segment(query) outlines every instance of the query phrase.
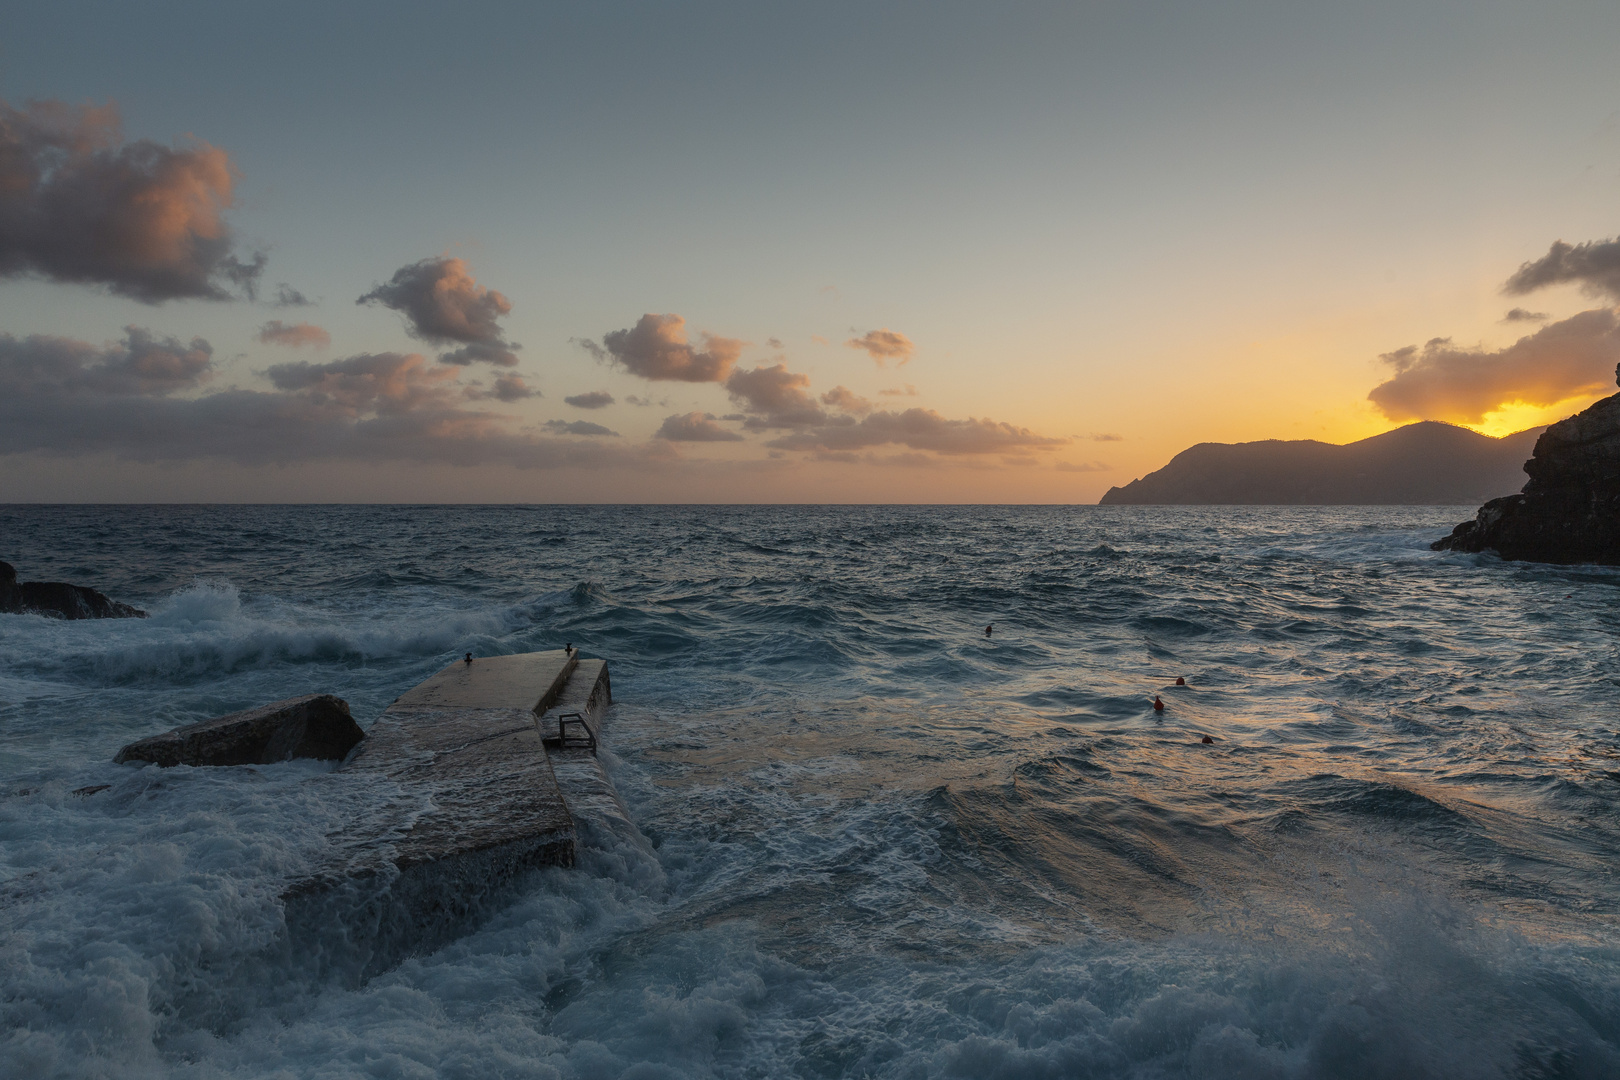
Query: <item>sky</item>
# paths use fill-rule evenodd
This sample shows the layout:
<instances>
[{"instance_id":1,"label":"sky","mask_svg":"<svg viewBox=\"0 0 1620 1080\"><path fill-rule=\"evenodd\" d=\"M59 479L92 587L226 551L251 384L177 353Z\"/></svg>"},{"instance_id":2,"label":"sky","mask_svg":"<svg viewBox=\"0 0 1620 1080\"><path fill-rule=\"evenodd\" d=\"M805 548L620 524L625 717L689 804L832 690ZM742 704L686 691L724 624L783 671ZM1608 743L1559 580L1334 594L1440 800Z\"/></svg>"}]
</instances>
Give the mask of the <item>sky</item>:
<instances>
[{"instance_id":1,"label":"sky","mask_svg":"<svg viewBox=\"0 0 1620 1080\"><path fill-rule=\"evenodd\" d=\"M60 502L1092 502L1197 442L1314 438L1338 444L1431 418L1499 435L1559 419L1614 391L1620 352L1620 6L1610 2L887 4L535 3L25 4L7 1L0 21L0 500Z\"/></svg>"}]
</instances>

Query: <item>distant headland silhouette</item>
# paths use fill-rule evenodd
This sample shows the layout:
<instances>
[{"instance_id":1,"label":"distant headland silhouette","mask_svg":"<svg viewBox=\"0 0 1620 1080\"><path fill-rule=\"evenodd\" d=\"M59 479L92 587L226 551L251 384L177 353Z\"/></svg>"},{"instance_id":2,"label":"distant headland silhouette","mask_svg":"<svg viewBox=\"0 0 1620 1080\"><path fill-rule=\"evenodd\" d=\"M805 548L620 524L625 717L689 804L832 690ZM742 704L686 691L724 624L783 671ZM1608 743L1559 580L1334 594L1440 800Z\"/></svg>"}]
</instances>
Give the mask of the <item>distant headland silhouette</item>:
<instances>
[{"instance_id":1,"label":"distant headland silhouette","mask_svg":"<svg viewBox=\"0 0 1620 1080\"><path fill-rule=\"evenodd\" d=\"M1266 440L1234 444L1200 443L1179 453L1166 466L1103 495L1101 505L1377 505L1473 505L1505 490L1515 490L1524 483L1524 464L1544 428L1537 427L1495 439L1442 421L1423 421L1342 446L1313 440Z\"/></svg>"}]
</instances>

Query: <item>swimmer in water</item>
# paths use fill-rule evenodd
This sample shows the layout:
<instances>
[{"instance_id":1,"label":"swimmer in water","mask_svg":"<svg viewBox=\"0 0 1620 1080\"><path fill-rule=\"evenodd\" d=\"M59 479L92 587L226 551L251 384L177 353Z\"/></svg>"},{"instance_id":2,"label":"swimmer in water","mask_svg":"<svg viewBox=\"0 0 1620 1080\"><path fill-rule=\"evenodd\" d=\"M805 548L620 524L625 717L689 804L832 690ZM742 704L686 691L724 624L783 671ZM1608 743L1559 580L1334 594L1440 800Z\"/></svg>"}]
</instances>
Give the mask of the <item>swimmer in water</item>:
<instances>
[{"instance_id":1,"label":"swimmer in water","mask_svg":"<svg viewBox=\"0 0 1620 1080\"><path fill-rule=\"evenodd\" d=\"M993 632L993 624L988 624L984 629L984 635L988 637L992 636Z\"/></svg>"}]
</instances>

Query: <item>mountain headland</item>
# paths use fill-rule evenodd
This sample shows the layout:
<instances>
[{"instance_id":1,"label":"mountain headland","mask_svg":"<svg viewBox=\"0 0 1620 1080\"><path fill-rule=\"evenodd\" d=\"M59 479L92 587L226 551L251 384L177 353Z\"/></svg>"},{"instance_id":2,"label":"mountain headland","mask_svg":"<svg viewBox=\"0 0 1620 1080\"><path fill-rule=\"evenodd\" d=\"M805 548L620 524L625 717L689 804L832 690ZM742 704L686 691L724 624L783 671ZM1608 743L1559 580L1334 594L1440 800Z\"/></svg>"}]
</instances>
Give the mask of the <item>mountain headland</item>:
<instances>
[{"instance_id":1,"label":"mountain headland","mask_svg":"<svg viewBox=\"0 0 1620 1080\"><path fill-rule=\"evenodd\" d=\"M1443 422L1423 421L1341 446L1314 440L1266 440L1234 444L1200 443L1177 454L1165 467L1102 495L1101 505L1476 505L1492 494L1522 485L1524 464L1543 428L1535 428L1496 438Z\"/></svg>"}]
</instances>

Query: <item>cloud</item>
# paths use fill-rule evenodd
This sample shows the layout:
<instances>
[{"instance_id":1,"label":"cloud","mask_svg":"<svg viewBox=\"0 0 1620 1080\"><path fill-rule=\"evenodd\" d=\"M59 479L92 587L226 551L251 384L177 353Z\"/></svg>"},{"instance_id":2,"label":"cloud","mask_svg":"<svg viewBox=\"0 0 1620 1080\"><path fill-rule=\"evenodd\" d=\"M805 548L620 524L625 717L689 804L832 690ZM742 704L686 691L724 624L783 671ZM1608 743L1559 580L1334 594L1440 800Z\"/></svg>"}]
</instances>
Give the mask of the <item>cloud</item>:
<instances>
[{"instance_id":1,"label":"cloud","mask_svg":"<svg viewBox=\"0 0 1620 1080\"><path fill-rule=\"evenodd\" d=\"M845 342L846 347L864 351L881 367L889 359L896 359L901 366L912 358L914 346L910 339L903 333L883 328L878 330L871 331L859 338L852 338Z\"/></svg>"},{"instance_id":2,"label":"cloud","mask_svg":"<svg viewBox=\"0 0 1620 1080\"><path fill-rule=\"evenodd\" d=\"M746 426L753 430L806 427L822 423L828 418L805 389L811 383L807 375L790 372L783 362L770 367L758 366L749 371L737 370L727 380L725 385L730 397L750 413Z\"/></svg>"},{"instance_id":3,"label":"cloud","mask_svg":"<svg viewBox=\"0 0 1620 1080\"><path fill-rule=\"evenodd\" d=\"M278 283L274 305L280 308L314 306L314 303L298 290L285 283Z\"/></svg>"},{"instance_id":4,"label":"cloud","mask_svg":"<svg viewBox=\"0 0 1620 1080\"><path fill-rule=\"evenodd\" d=\"M1595 393L1612 384L1620 354L1620 320L1611 309L1593 309L1549 325L1498 351L1459 348L1446 338L1435 338L1421 347L1409 346L1381 357L1396 373L1369 393L1368 398L1391 420L1439 419L1470 423L1480 421L1484 415L1516 401L1543 407L1582 394Z\"/></svg>"},{"instance_id":5,"label":"cloud","mask_svg":"<svg viewBox=\"0 0 1620 1080\"><path fill-rule=\"evenodd\" d=\"M481 400L494 399L509 403L524 399L543 396L539 391L529 387L521 375L514 373L507 373L497 377L493 388L487 391L478 386L471 386L466 389L463 396L469 400Z\"/></svg>"},{"instance_id":6,"label":"cloud","mask_svg":"<svg viewBox=\"0 0 1620 1080\"><path fill-rule=\"evenodd\" d=\"M674 442L721 442L742 441L743 436L721 426L712 415L696 412L670 416L665 419L655 437Z\"/></svg>"},{"instance_id":7,"label":"cloud","mask_svg":"<svg viewBox=\"0 0 1620 1080\"><path fill-rule=\"evenodd\" d=\"M624 399L626 403L640 407L650 407L654 406L663 407L669 407L669 399L661 399L655 400L649 397L644 397L633 395L627 395Z\"/></svg>"},{"instance_id":8,"label":"cloud","mask_svg":"<svg viewBox=\"0 0 1620 1080\"><path fill-rule=\"evenodd\" d=\"M101 347L57 337L0 335L0 453L99 454L140 461L232 461L250 465L324 460L472 465L499 463L525 468L621 466L638 467L671 458L668 444L629 447L555 438L518 430L512 417L464 407L459 370L434 363L418 354L364 354L326 363L301 362L275 365L266 372L272 391L231 389L200 394L212 373L212 347L200 338L186 344L129 327L122 342Z\"/></svg>"},{"instance_id":9,"label":"cloud","mask_svg":"<svg viewBox=\"0 0 1620 1080\"><path fill-rule=\"evenodd\" d=\"M20 110L0 100L0 278L30 274L58 282L102 285L117 294L150 304L181 298L229 299L238 290L251 297L265 260L261 253L245 263L233 254L234 239L222 216L232 205L235 173L225 152L201 142L177 150L146 139L123 144L117 107L73 106L54 101L30 101Z\"/></svg>"},{"instance_id":10,"label":"cloud","mask_svg":"<svg viewBox=\"0 0 1620 1080\"><path fill-rule=\"evenodd\" d=\"M843 386L839 385L820 396L821 403L853 415L863 415L872 411L874 407L871 402Z\"/></svg>"},{"instance_id":11,"label":"cloud","mask_svg":"<svg viewBox=\"0 0 1620 1080\"><path fill-rule=\"evenodd\" d=\"M279 345L294 348L305 346L313 346L324 347L330 345L330 335L325 329L308 323L300 323L292 325L283 324L280 320L271 320L263 325L256 336L261 343Z\"/></svg>"},{"instance_id":12,"label":"cloud","mask_svg":"<svg viewBox=\"0 0 1620 1080\"><path fill-rule=\"evenodd\" d=\"M184 345L177 338L159 338L136 326L125 327L125 337L119 345L99 349L82 342L52 336L34 335L20 341L8 334L0 334L0 394L18 407L34 399L82 396L153 397L196 388L212 377L212 346L199 337Z\"/></svg>"},{"instance_id":13,"label":"cloud","mask_svg":"<svg viewBox=\"0 0 1620 1080\"><path fill-rule=\"evenodd\" d=\"M1546 313L1534 312L1518 307L1514 307L1507 312L1501 322L1539 322L1544 321L1549 317Z\"/></svg>"},{"instance_id":14,"label":"cloud","mask_svg":"<svg viewBox=\"0 0 1620 1080\"><path fill-rule=\"evenodd\" d=\"M1510 295L1523 295L1546 286L1573 282L1580 284L1587 293L1620 302L1620 238L1572 245L1559 240L1551 245L1547 254L1540 259L1523 264L1507 281L1503 290Z\"/></svg>"},{"instance_id":15,"label":"cloud","mask_svg":"<svg viewBox=\"0 0 1620 1080\"><path fill-rule=\"evenodd\" d=\"M323 404L330 402L355 415L370 409L384 415L411 412L427 406L448 407L453 399L450 388L458 376L454 371L432 365L420 354L379 353L362 354L329 363L315 364L305 361L271 366L265 374L276 388L283 391L304 391L307 397Z\"/></svg>"},{"instance_id":16,"label":"cloud","mask_svg":"<svg viewBox=\"0 0 1620 1080\"><path fill-rule=\"evenodd\" d=\"M356 304L378 303L406 315L410 336L438 345L461 344L461 348L439 355L440 362L465 366L480 361L502 366L514 366L519 362L513 351L520 347L505 340L496 320L510 312L511 304L502 293L478 285L464 260L450 256L421 260L398 269L389 281L357 299Z\"/></svg>"},{"instance_id":17,"label":"cloud","mask_svg":"<svg viewBox=\"0 0 1620 1080\"><path fill-rule=\"evenodd\" d=\"M1054 464L1054 470L1062 472L1086 473L1112 471L1112 467L1100 461L1082 462L1071 462L1061 461Z\"/></svg>"},{"instance_id":18,"label":"cloud","mask_svg":"<svg viewBox=\"0 0 1620 1080\"><path fill-rule=\"evenodd\" d=\"M1042 436L1026 428L986 419L951 420L932 410L913 408L903 412L881 411L872 413L858 421L845 416L809 431L790 433L767 444L778 449L836 452L855 450L892 443L918 450L950 455L981 454L1052 449L1067 444L1069 440Z\"/></svg>"},{"instance_id":19,"label":"cloud","mask_svg":"<svg viewBox=\"0 0 1620 1080\"><path fill-rule=\"evenodd\" d=\"M696 350L687 341L684 318L676 314L649 314L642 316L632 328L605 333L600 344L588 339L575 341L598 359L617 361L632 373L646 379L694 382L724 382L740 356L744 342L702 333L704 350Z\"/></svg>"},{"instance_id":20,"label":"cloud","mask_svg":"<svg viewBox=\"0 0 1620 1080\"><path fill-rule=\"evenodd\" d=\"M918 392L914 385L906 384L900 388L889 388L878 390L879 396L898 396L913 397L918 396Z\"/></svg>"},{"instance_id":21,"label":"cloud","mask_svg":"<svg viewBox=\"0 0 1620 1080\"><path fill-rule=\"evenodd\" d=\"M603 408L614 404L615 400L611 394L605 391L593 391L578 395L568 396L563 399L566 404L579 408L591 410Z\"/></svg>"},{"instance_id":22,"label":"cloud","mask_svg":"<svg viewBox=\"0 0 1620 1080\"><path fill-rule=\"evenodd\" d=\"M573 421L549 420L543 425L545 429L554 433L581 436L617 436L618 433L598 424L585 421Z\"/></svg>"},{"instance_id":23,"label":"cloud","mask_svg":"<svg viewBox=\"0 0 1620 1080\"><path fill-rule=\"evenodd\" d=\"M1124 436L1114 433L1102 433L1089 436L1091 441L1102 442L1119 442L1124 441Z\"/></svg>"}]
</instances>

